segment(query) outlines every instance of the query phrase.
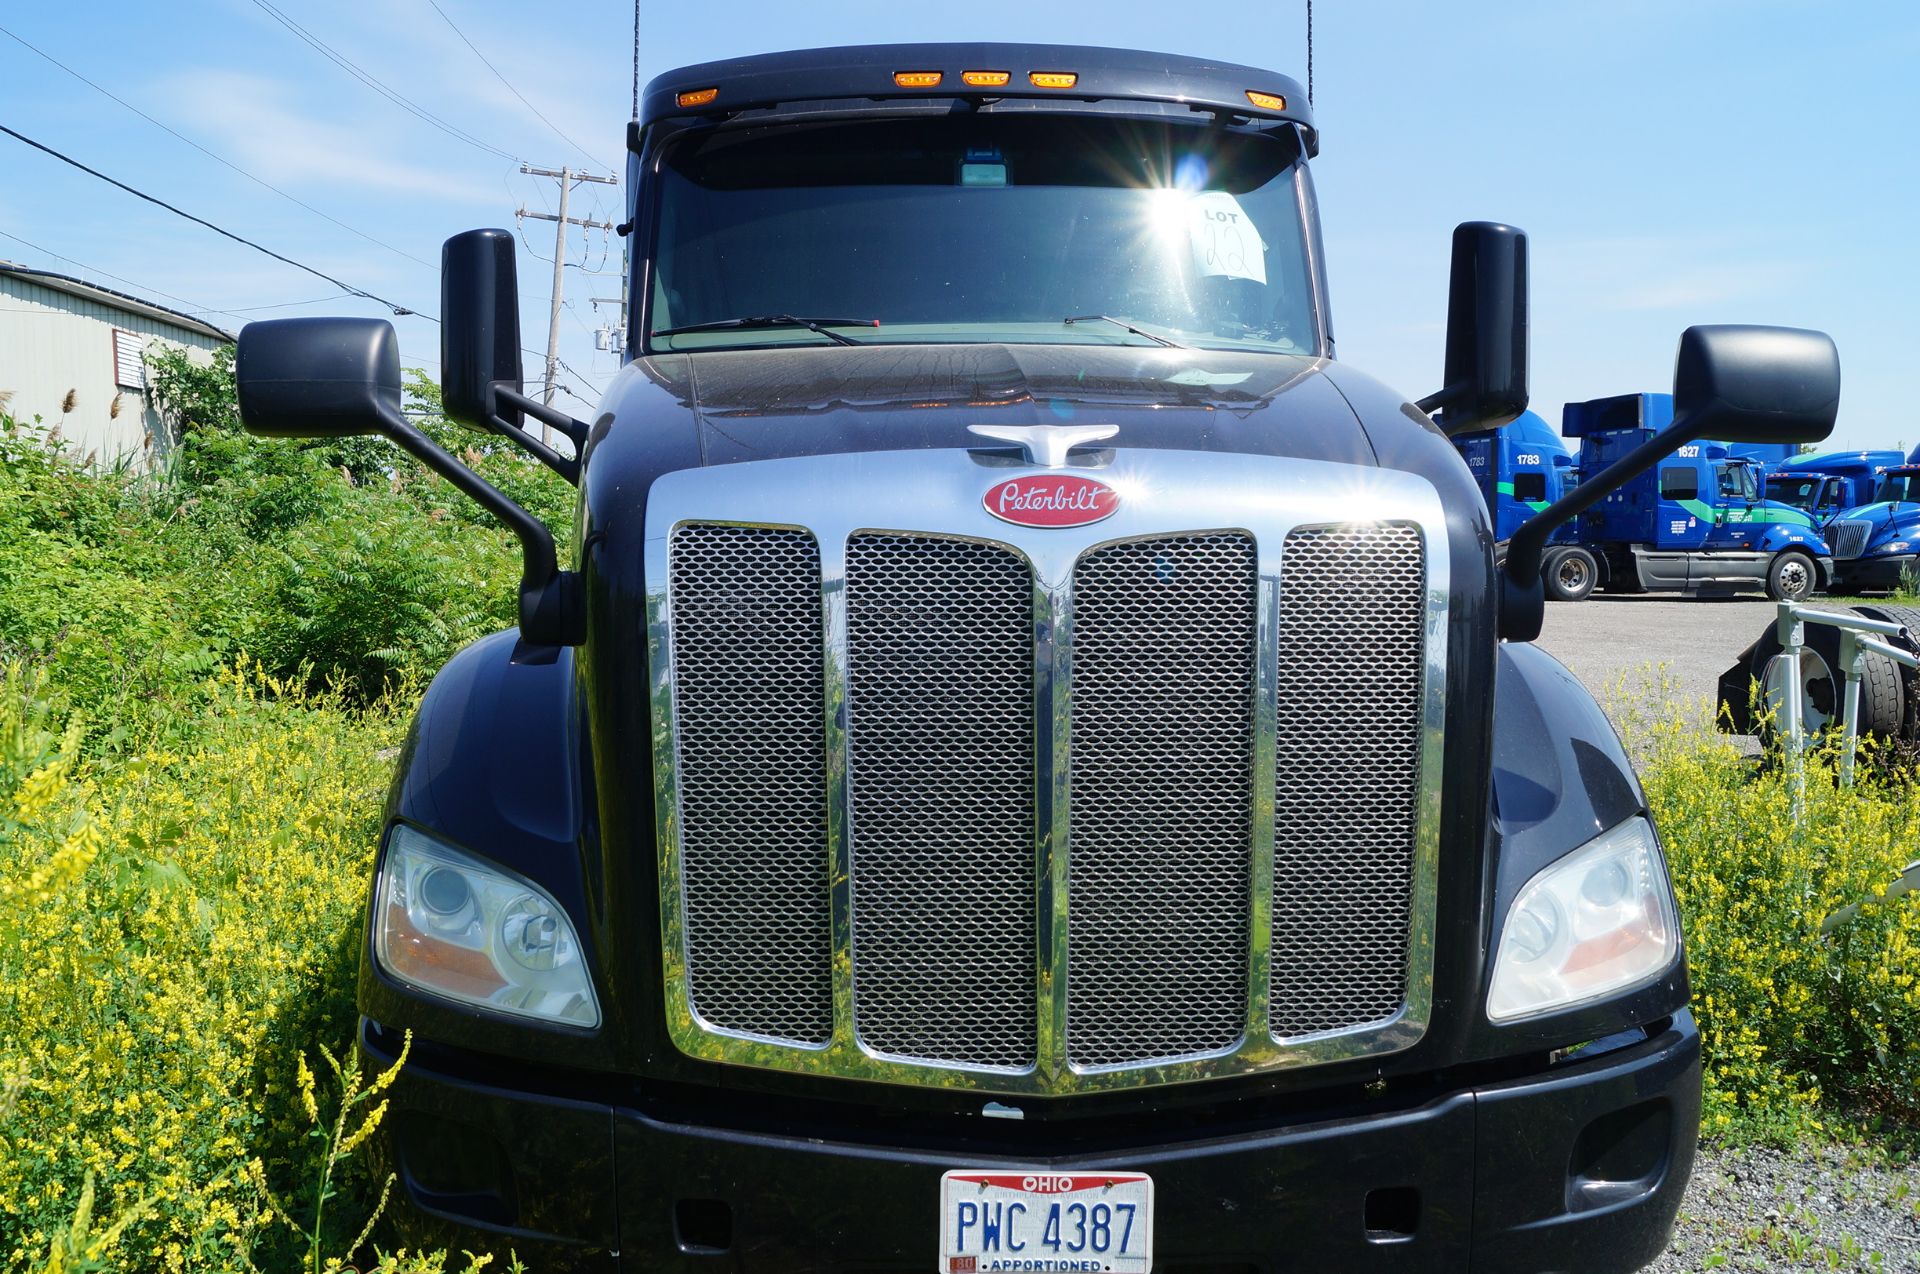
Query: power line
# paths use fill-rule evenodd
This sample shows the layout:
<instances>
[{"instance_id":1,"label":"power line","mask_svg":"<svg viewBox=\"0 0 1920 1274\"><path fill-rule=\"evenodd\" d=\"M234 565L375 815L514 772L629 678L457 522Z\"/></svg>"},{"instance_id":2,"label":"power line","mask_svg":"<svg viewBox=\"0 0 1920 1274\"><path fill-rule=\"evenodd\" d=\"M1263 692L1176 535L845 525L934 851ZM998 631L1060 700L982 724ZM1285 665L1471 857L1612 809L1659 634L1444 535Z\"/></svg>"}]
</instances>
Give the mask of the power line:
<instances>
[{"instance_id":1,"label":"power line","mask_svg":"<svg viewBox=\"0 0 1920 1274\"><path fill-rule=\"evenodd\" d=\"M329 274L275 251L107 175L1 123L0 131L42 152L139 198L211 230L225 237L328 282L349 294L374 301L387 307L397 316L413 315L417 312L365 290L357 288Z\"/></svg>"},{"instance_id":2,"label":"power line","mask_svg":"<svg viewBox=\"0 0 1920 1274\"><path fill-rule=\"evenodd\" d=\"M305 300L269 304L208 312L236 315L279 309L300 307L328 302L352 296L352 293L341 293Z\"/></svg>"},{"instance_id":3,"label":"power line","mask_svg":"<svg viewBox=\"0 0 1920 1274\"><path fill-rule=\"evenodd\" d=\"M296 197L230 161L181 133L4 27L0 25L0 32L35 53L43 59L182 142L231 170L304 209L367 241L431 269L438 269L435 265L352 226Z\"/></svg>"},{"instance_id":4,"label":"power line","mask_svg":"<svg viewBox=\"0 0 1920 1274\"><path fill-rule=\"evenodd\" d=\"M584 375L572 368L562 360L555 359L558 366L574 376L591 391L598 396L603 396L605 391L598 387Z\"/></svg>"},{"instance_id":5,"label":"power line","mask_svg":"<svg viewBox=\"0 0 1920 1274\"><path fill-rule=\"evenodd\" d=\"M253 0L254 4L311 47L376 92L422 121L463 142L501 158L516 161L520 158L492 145L450 123L415 103L321 41L266 0Z\"/></svg>"},{"instance_id":6,"label":"power line","mask_svg":"<svg viewBox=\"0 0 1920 1274\"><path fill-rule=\"evenodd\" d=\"M429 4L469 49L515 97L557 136L595 164L604 164L604 161L587 150L565 133L528 100L478 48L473 42L456 24L436 0L428 0Z\"/></svg>"}]
</instances>

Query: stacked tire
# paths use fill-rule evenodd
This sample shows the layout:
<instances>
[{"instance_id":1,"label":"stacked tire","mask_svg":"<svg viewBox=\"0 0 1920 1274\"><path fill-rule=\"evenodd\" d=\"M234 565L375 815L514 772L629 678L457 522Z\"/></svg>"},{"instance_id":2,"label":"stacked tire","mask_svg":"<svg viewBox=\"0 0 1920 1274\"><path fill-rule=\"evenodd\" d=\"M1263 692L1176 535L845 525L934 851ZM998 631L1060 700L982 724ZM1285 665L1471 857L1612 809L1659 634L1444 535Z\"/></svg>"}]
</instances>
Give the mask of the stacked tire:
<instances>
[{"instance_id":1,"label":"stacked tire","mask_svg":"<svg viewBox=\"0 0 1920 1274\"><path fill-rule=\"evenodd\" d=\"M1859 704L1859 733L1913 744L1920 736L1920 676L1881 654L1868 650L1863 656ZM1749 701L1751 685L1760 684L1759 708L1779 711L1792 672L1773 624L1763 633L1718 680L1723 721L1732 733L1758 733ZM1840 630L1825 624L1806 623L1800 669L1804 727L1809 735L1840 724L1844 704L1845 671L1840 662ZM1920 651L1920 608L1876 605L1851 607L1860 617L1902 624L1907 631L1902 636L1884 640L1909 650Z\"/></svg>"}]
</instances>

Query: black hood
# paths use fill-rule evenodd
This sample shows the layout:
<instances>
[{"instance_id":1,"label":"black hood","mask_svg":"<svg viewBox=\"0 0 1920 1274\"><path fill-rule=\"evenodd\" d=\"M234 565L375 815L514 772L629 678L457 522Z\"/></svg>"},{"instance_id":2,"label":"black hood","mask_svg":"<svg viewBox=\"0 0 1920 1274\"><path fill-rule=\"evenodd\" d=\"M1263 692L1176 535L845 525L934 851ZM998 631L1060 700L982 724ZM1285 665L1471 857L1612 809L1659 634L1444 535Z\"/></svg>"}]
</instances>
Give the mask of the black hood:
<instances>
[{"instance_id":1,"label":"black hood","mask_svg":"<svg viewBox=\"0 0 1920 1274\"><path fill-rule=\"evenodd\" d=\"M637 371L688 410L701 465L813 454L980 446L968 424L1119 424L1113 446L1258 453L1371 465L1377 457L1353 410L1325 374L1326 360L1303 357L1158 348L1039 345L904 345L736 351L657 356L639 361ZM665 421L657 398L642 412L652 427L683 428ZM618 419L626 404L611 404Z\"/></svg>"}]
</instances>

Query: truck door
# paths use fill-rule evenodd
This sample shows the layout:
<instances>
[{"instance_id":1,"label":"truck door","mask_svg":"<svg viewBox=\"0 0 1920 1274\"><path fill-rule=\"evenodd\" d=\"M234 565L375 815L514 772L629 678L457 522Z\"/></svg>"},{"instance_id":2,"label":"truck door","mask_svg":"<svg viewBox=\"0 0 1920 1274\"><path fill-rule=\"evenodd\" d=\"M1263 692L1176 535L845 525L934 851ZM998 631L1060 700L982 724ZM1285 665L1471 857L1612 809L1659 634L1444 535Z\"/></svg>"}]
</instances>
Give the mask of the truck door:
<instances>
[{"instance_id":1,"label":"truck door","mask_svg":"<svg viewBox=\"0 0 1920 1274\"><path fill-rule=\"evenodd\" d=\"M1821 493L1813 511L1816 523L1823 525L1849 506L1847 483L1842 477L1828 478L1822 485Z\"/></svg>"},{"instance_id":2,"label":"truck door","mask_svg":"<svg viewBox=\"0 0 1920 1274\"><path fill-rule=\"evenodd\" d=\"M1698 446L1681 447L1675 458L1659 468L1659 503L1653 531L1654 548L1670 551L1696 550L1703 544L1715 525L1716 509L1711 500L1712 492L1703 492L1701 479L1707 467L1698 460Z\"/></svg>"}]
</instances>

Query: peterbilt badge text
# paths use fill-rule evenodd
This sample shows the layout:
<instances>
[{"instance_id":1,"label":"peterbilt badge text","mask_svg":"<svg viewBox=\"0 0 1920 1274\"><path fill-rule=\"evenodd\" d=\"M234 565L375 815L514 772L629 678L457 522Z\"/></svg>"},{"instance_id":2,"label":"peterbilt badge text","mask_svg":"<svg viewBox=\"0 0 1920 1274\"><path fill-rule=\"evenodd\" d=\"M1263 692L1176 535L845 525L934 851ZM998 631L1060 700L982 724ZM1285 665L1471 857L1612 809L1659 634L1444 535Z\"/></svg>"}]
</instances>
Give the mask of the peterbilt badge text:
<instances>
[{"instance_id":1,"label":"peterbilt badge text","mask_svg":"<svg viewBox=\"0 0 1920 1274\"><path fill-rule=\"evenodd\" d=\"M989 488L983 498L984 507L993 516L1018 525L1047 528L1080 526L1100 521L1114 514L1119 507L1119 494L1110 487L1094 479L1073 475L1049 475L1008 480Z\"/></svg>"}]
</instances>

